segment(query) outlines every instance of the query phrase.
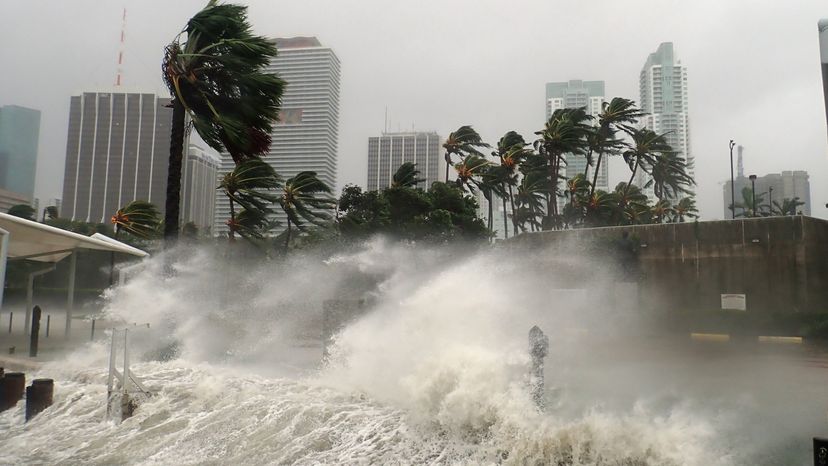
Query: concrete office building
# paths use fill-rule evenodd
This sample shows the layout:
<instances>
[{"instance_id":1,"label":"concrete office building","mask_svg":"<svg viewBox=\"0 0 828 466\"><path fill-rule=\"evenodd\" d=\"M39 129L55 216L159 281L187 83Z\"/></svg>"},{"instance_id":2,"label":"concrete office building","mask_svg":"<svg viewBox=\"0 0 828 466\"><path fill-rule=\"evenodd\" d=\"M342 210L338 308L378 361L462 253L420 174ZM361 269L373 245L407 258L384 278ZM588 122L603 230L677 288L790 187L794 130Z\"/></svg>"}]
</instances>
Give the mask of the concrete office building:
<instances>
[{"instance_id":1,"label":"concrete office building","mask_svg":"<svg viewBox=\"0 0 828 466\"><path fill-rule=\"evenodd\" d=\"M667 42L659 45L658 49L648 57L640 73L640 107L647 115L642 120L644 126L660 134L667 133L665 138L674 150L687 161L690 175L694 177L694 160L691 150L688 111L687 70L675 56L673 43ZM642 171L636 178L636 184L642 187L649 181L649 177ZM654 201L652 189L648 188L643 191Z\"/></svg>"},{"instance_id":2,"label":"concrete office building","mask_svg":"<svg viewBox=\"0 0 828 466\"><path fill-rule=\"evenodd\" d=\"M287 84L282 99L282 109L279 123L273 128L271 150L261 157L279 173L286 180L302 171L312 171L332 189L336 189L340 75L340 62L333 50L324 46L314 37L276 38L279 53L269 66L269 70L278 74ZM227 232L226 222L229 217L229 202L223 194L217 193L214 233ZM222 154L220 176L235 167L229 154ZM280 223L282 228L286 227L286 217L278 209L274 219Z\"/></svg>"},{"instance_id":3,"label":"concrete office building","mask_svg":"<svg viewBox=\"0 0 828 466\"><path fill-rule=\"evenodd\" d=\"M144 200L155 204L160 212L164 211L172 109L168 107L170 99L150 92L87 92L71 98L62 201L61 216L78 221L106 223L117 209L134 200Z\"/></svg>"},{"instance_id":4,"label":"concrete office building","mask_svg":"<svg viewBox=\"0 0 828 466\"><path fill-rule=\"evenodd\" d=\"M559 109L584 107L588 114L596 117L600 114L605 97L605 81L593 81L571 80L567 82L546 83L546 119L548 120L554 111ZM572 156L566 155L567 164L565 170L565 174L568 179L583 173L586 166L586 159L582 156ZM605 159L601 165L596 182L596 189L608 191L608 164ZM589 167L589 181L591 182L594 175L594 167Z\"/></svg>"},{"instance_id":5,"label":"concrete office building","mask_svg":"<svg viewBox=\"0 0 828 466\"><path fill-rule=\"evenodd\" d=\"M755 190L757 198L757 212L768 210L762 206L770 205L771 202L780 204L786 199L798 198L804 204L798 207L796 211L806 215L811 215L811 202L809 178L807 171L784 171L780 173L773 173L755 178ZM742 193L743 188L750 189L752 185L751 180L740 171L735 180L735 193L736 213L737 217L745 215L744 209L738 207L739 204L745 204ZM724 183L723 192L723 210L725 219L731 219L731 183L729 179Z\"/></svg>"},{"instance_id":6,"label":"concrete office building","mask_svg":"<svg viewBox=\"0 0 828 466\"><path fill-rule=\"evenodd\" d=\"M205 232L211 231L214 221L216 193L219 181L218 174L220 163L220 158L212 152L198 144L189 143L186 156L183 166L180 216L182 225L192 221L199 229Z\"/></svg>"},{"instance_id":7,"label":"concrete office building","mask_svg":"<svg viewBox=\"0 0 828 466\"><path fill-rule=\"evenodd\" d=\"M394 172L405 162L415 163L420 175L425 181L419 183L418 187L426 189L434 182L439 180L439 170L440 162L443 158L441 152L441 138L434 132L410 132L406 133L385 133L378 137L370 137L368 143L368 161L367 190L377 190L390 186Z\"/></svg>"},{"instance_id":8,"label":"concrete office building","mask_svg":"<svg viewBox=\"0 0 828 466\"><path fill-rule=\"evenodd\" d=\"M33 201L38 149L40 122L41 115L40 111L14 105L0 106L0 189L19 194L16 198L26 197L28 203Z\"/></svg>"}]
</instances>

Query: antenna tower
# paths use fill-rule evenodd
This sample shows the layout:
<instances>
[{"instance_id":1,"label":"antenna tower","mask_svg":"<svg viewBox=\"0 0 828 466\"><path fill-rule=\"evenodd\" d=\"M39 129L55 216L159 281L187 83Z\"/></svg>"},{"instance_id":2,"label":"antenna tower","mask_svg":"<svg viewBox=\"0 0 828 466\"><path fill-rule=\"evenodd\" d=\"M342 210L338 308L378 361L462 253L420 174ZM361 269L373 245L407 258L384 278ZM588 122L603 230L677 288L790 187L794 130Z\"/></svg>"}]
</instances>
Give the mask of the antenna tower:
<instances>
[{"instance_id":1,"label":"antenna tower","mask_svg":"<svg viewBox=\"0 0 828 466\"><path fill-rule=\"evenodd\" d=\"M124 8L122 18L122 25L120 37L119 49L117 67L117 72L116 76L115 85L117 87L121 86L123 70L122 68L124 52L125 35L126 19L126 8Z\"/></svg>"}]
</instances>

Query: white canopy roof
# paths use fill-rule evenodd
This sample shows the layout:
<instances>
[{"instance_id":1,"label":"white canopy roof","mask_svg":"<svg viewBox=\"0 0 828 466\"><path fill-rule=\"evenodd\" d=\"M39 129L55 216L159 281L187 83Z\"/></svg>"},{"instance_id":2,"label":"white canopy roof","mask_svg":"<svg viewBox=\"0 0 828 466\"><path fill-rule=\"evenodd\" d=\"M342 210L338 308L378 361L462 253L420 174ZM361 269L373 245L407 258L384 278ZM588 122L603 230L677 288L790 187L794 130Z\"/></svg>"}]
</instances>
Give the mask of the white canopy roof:
<instances>
[{"instance_id":1,"label":"white canopy roof","mask_svg":"<svg viewBox=\"0 0 828 466\"><path fill-rule=\"evenodd\" d=\"M0 213L0 229L5 230L9 233L8 254L9 259L24 259L43 262L57 262L69 255L74 249L83 249L116 252L142 257L147 256L146 252L97 233L90 237L14 216L4 213Z\"/></svg>"}]
</instances>

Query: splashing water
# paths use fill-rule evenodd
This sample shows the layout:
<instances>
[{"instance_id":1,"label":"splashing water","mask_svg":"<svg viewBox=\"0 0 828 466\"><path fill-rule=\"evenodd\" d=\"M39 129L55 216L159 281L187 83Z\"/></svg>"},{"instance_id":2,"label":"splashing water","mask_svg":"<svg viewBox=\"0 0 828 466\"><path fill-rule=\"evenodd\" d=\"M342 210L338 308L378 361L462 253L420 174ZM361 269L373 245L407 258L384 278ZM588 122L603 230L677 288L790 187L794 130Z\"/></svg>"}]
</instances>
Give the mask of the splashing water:
<instances>
[{"instance_id":1,"label":"splashing water","mask_svg":"<svg viewBox=\"0 0 828 466\"><path fill-rule=\"evenodd\" d=\"M163 275L164 258L156 258L124 287L109 291L107 313L126 322L150 322L150 330L134 333L135 353L146 357L132 368L154 394L140 405L135 416L121 423L105 420L106 346L96 342L44 367L36 375L56 378L55 404L26 425L22 423L22 404L0 415L0 463L185 464L455 464L656 465L781 464L779 458L806 458L796 441L771 438L771 431L756 426L780 414L770 407L784 386L759 394L746 388L756 375L734 373L732 366L744 368L744 360L710 363L669 347L647 357L648 346L623 343L640 316L615 313L609 295L592 290L589 295L565 289L545 267L538 250L529 256L508 250L461 253L415 246L398 246L377 238L354 251L330 258L297 255L275 265L231 266L203 250L176 264L174 277ZM547 412L538 412L526 387L529 365L526 334L537 323L550 337L550 356L547 361ZM327 365L319 367L323 301L345 296L370 302L362 316L348 323L333 341ZM807 432L817 421L804 419L787 427ZM814 405L799 402L794 412L814 412ZM745 438L763 436L763 443L740 444ZM693 371L706 373L704 383L694 383ZM153 361L160 354L176 356L167 362ZM583 337L583 327L601 337Z\"/></svg>"}]
</instances>

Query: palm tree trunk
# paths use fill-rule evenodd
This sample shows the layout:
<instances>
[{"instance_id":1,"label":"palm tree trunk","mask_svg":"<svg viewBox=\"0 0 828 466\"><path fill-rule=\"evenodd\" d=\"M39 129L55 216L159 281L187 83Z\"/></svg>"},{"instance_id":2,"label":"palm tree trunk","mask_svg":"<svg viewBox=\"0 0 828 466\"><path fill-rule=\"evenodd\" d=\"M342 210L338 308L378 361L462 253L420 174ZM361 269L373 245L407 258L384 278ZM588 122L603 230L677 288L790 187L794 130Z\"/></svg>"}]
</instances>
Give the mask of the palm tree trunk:
<instances>
[{"instance_id":1,"label":"palm tree trunk","mask_svg":"<svg viewBox=\"0 0 828 466\"><path fill-rule=\"evenodd\" d=\"M185 125L185 119L186 113L183 105L179 99L173 98L172 103L173 109L172 116L168 170L165 207L164 229L165 246L170 247L178 240L179 231L181 178L183 158Z\"/></svg>"},{"instance_id":2,"label":"palm tree trunk","mask_svg":"<svg viewBox=\"0 0 828 466\"><path fill-rule=\"evenodd\" d=\"M228 236L230 242L235 241L235 234L234 230L235 226L235 210L233 198L229 198L230 208L230 217L231 225L229 229Z\"/></svg>"},{"instance_id":3,"label":"palm tree trunk","mask_svg":"<svg viewBox=\"0 0 828 466\"><path fill-rule=\"evenodd\" d=\"M445 173L445 182L448 183L449 173L449 168L451 164L450 161L450 156L447 152L445 155L446 166Z\"/></svg>"},{"instance_id":4,"label":"palm tree trunk","mask_svg":"<svg viewBox=\"0 0 828 466\"><path fill-rule=\"evenodd\" d=\"M513 229L514 234L517 235L518 228L517 225L517 220L515 217L515 204L513 194L513 188L511 182L509 185L509 197L512 217Z\"/></svg>"},{"instance_id":5,"label":"palm tree trunk","mask_svg":"<svg viewBox=\"0 0 828 466\"><path fill-rule=\"evenodd\" d=\"M506 198L505 194L502 198L503 215L504 233L504 239L508 239L509 235L508 228L508 222L506 206ZM502 182L501 187L501 193L505 193L504 184Z\"/></svg>"},{"instance_id":6,"label":"palm tree trunk","mask_svg":"<svg viewBox=\"0 0 828 466\"><path fill-rule=\"evenodd\" d=\"M596 187L597 179L602 160L602 158L603 154L599 151L598 156L596 163L595 172L593 176L592 184L590 189L589 198L591 198L594 193Z\"/></svg>"},{"instance_id":7,"label":"palm tree trunk","mask_svg":"<svg viewBox=\"0 0 828 466\"><path fill-rule=\"evenodd\" d=\"M287 222L287 233L285 243L285 253L287 253L289 247L289 243L291 238L291 221L289 216L288 215Z\"/></svg>"},{"instance_id":8,"label":"palm tree trunk","mask_svg":"<svg viewBox=\"0 0 828 466\"><path fill-rule=\"evenodd\" d=\"M639 165L639 161L640 160L636 159L636 162L632 171L632 173L630 179L625 187L623 198L626 199L628 193Z\"/></svg>"},{"instance_id":9,"label":"palm tree trunk","mask_svg":"<svg viewBox=\"0 0 828 466\"><path fill-rule=\"evenodd\" d=\"M491 191L490 191L487 197L488 205L488 218L489 230L492 231L493 227L493 204L492 195Z\"/></svg>"}]
</instances>

